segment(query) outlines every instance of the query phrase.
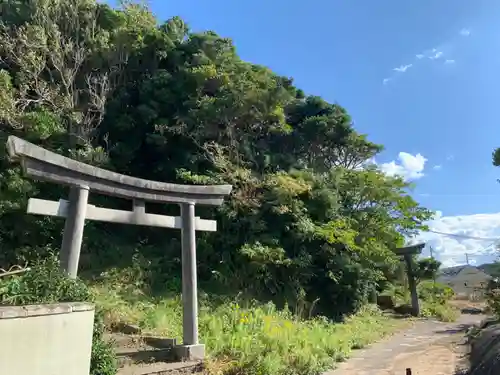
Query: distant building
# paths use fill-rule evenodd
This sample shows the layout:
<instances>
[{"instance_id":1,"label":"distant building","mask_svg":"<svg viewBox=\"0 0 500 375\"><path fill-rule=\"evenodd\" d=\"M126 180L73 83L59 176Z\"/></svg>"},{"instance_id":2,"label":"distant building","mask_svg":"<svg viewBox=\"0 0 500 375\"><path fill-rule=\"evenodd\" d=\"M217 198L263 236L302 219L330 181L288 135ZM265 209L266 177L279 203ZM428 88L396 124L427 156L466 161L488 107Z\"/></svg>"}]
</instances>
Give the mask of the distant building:
<instances>
[{"instance_id":1,"label":"distant building","mask_svg":"<svg viewBox=\"0 0 500 375\"><path fill-rule=\"evenodd\" d=\"M485 289L492 277L478 268L470 265L452 267L441 269L436 279L437 282L450 286L458 297L463 297L470 296Z\"/></svg>"}]
</instances>

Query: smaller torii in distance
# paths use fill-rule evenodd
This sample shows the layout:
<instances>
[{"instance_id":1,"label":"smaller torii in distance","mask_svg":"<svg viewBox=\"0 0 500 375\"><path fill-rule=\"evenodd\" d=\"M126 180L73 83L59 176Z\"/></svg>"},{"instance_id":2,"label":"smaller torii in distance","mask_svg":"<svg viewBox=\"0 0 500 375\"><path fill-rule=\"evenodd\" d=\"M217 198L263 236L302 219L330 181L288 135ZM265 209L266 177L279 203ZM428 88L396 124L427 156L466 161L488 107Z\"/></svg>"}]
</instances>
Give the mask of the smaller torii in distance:
<instances>
[{"instance_id":1,"label":"smaller torii in distance","mask_svg":"<svg viewBox=\"0 0 500 375\"><path fill-rule=\"evenodd\" d=\"M86 164L52 152L14 136L9 136L7 142L7 150L11 159L20 161L25 176L38 180L70 186L69 200L52 201L33 198L29 198L27 213L60 217L66 218L60 256L61 267L72 279L77 277L85 220L91 220L127 224L180 229L182 240L182 290L183 312L183 344L174 348L179 356L185 359L203 359L205 346L198 343L198 315L196 249L195 231L216 231L216 220L204 220L195 216L195 204L219 206L232 190L232 185L222 185L206 186L173 184L142 179L120 174ZM98 207L88 204L89 191L105 195L123 198L131 201L132 211L127 211ZM145 202L176 204L180 205L180 216L169 216L146 213Z\"/></svg>"},{"instance_id":2,"label":"smaller torii in distance","mask_svg":"<svg viewBox=\"0 0 500 375\"><path fill-rule=\"evenodd\" d=\"M403 257L405 261L407 270L408 282L411 295L412 309L412 315L416 316L420 316L420 309L418 297L416 281L415 276L415 272L413 259L413 255L420 254L425 246L425 242L420 244L410 245L408 246L394 249L395 254Z\"/></svg>"}]
</instances>

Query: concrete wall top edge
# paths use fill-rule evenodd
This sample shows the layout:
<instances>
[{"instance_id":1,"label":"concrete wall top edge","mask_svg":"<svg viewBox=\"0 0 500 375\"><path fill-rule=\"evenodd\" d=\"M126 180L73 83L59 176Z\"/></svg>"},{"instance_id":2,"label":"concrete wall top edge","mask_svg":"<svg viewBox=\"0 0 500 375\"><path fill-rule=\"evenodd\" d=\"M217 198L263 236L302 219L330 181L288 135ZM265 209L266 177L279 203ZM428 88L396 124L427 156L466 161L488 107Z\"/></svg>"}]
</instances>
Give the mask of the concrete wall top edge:
<instances>
[{"instance_id":1,"label":"concrete wall top edge","mask_svg":"<svg viewBox=\"0 0 500 375\"><path fill-rule=\"evenodd\" d=\"M95 304L83 302L69 302L65 303L46 304L38 305L10 306L8 305L0 306L0 319L24 318L29 317L48 315L66 314L76 312L91 311L95 309Z\"/></svg>"},{"instance_id":2,"label":"concrete wall top edge","mask_svg":"<svg viewBox=\"0 0 500 375\"><path fill-rule=\"evenodd\" d=\"M9 136L7 142L7 151L12 160L22 160L24 158L29 158L37 160L79 173L83 176L85 175L104 180L108 180L133 187L180 194L225 196L229 195L232 189L232 185L212 185L204 186L175 184L155 181L138 178L120 174L80 162L52 152L17 137L13 136Z\"/></svg>"}]
</instances>

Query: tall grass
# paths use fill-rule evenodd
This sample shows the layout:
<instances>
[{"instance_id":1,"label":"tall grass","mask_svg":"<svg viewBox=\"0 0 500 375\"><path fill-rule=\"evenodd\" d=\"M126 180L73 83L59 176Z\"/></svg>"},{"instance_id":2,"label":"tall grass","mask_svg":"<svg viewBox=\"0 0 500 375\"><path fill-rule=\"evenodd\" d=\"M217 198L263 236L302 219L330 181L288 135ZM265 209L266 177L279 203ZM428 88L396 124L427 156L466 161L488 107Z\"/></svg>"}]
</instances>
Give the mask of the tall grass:
<instances>
[{"instance_id":1,"label":"tall grass","mask_svg":"<svg viewBox=\"0 0 500 375\"><path fill-rule=\"evenodd\" d=\"M351 351L365 346L392 332L406 322L401 320L397 321L383 315L375 306L367 306L357 314L348 318L342 323L334 324L323 318L308 320L299 319L286 310L277 310L273 304L260 304L256 303L244 304L234 301L215 305L207 300L201 300L199 321L201 341L207 345L208 361L208 371L212 374L265 375L309 375L318 374L348 357ZM125 291L102 284L94 287L98 303L106 313L106 322L110 326L119 322L124 322L136 324L146 331L180 339L182 332L182 305L179 297L149 298L131 290Z\"/></svg>"},{"instance_id":2,"label":"tall grass","mask_svg":"<svg viewBox=\"0 0 500 375\"><path fill-rule=\"evenodd\" d=\"M421 316L426 317L432 317L440 321L445 322L455 322L460 315L460 311L449 303L447 302L441 303L434 301L430 302L425 300L421 302Z\"/></svg>"}]
</instances>

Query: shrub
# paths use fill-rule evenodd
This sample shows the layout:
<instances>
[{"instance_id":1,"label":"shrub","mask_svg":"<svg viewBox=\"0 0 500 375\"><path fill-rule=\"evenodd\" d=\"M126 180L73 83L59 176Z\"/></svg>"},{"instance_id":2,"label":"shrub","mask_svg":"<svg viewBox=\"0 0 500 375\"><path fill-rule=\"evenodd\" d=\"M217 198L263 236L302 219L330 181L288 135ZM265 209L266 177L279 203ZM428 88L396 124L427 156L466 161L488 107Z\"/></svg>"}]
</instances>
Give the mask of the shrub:
<instances>
[{"instance_id":1,"label":"shrub","mask_svg":"<svg viewBox=\"0 0 500 375\"><path fill-rule=\"evenodd\" d=\"M435 302L429 302L423 301L421 308L421 316L428 317L434 317L441 321L446 322L453 322L458 318L459 314L459 310L447 303L442 304Z\"/></svg>"},{"instance_id":2,"label":"shrub","mask_svg":"<svg viewBox=\"0 0 500 375\"><path fill-rule=\"evenodd\" d=\"M419 298L425 301L438 303L439 304L444 304L453 298L455 294L453 290L448 286L444 284L438 283L431 281L423 281L418 285L417 290Z\"/></svg>"},{"instance_id":3,"label":"shrub","mask_svg":"<svg viewBox=\"0 0 500 375\"><path fill-rule=\"evenodd\" d=\"M0 303L14 305L47 304L62 302L94 302L94 296L90 289L80 280L70 279L60 271L57 258L51 255L49 258L36 262L29 271L19 276L13 276L5 278L0 278ZM117 371L116 358L112 346L103 339L104 327L102 312L97 309L94 323L93 340L90 375L115 375Z\"/></svg>"},{"instance_id":4,"label":"shrub","mask_svg":"<svg viewBox=\"0 0 500 375\"><path fill-rule=\"evenodd\" d=\"M459 311L448 303L455 295L454 291L447 285L428 280L420 283L417 288L419 298L422 302L421 311L421 316L434 317L441 321L448 322L455 321L459 315Z\"/></svg>"}]
</instances>

